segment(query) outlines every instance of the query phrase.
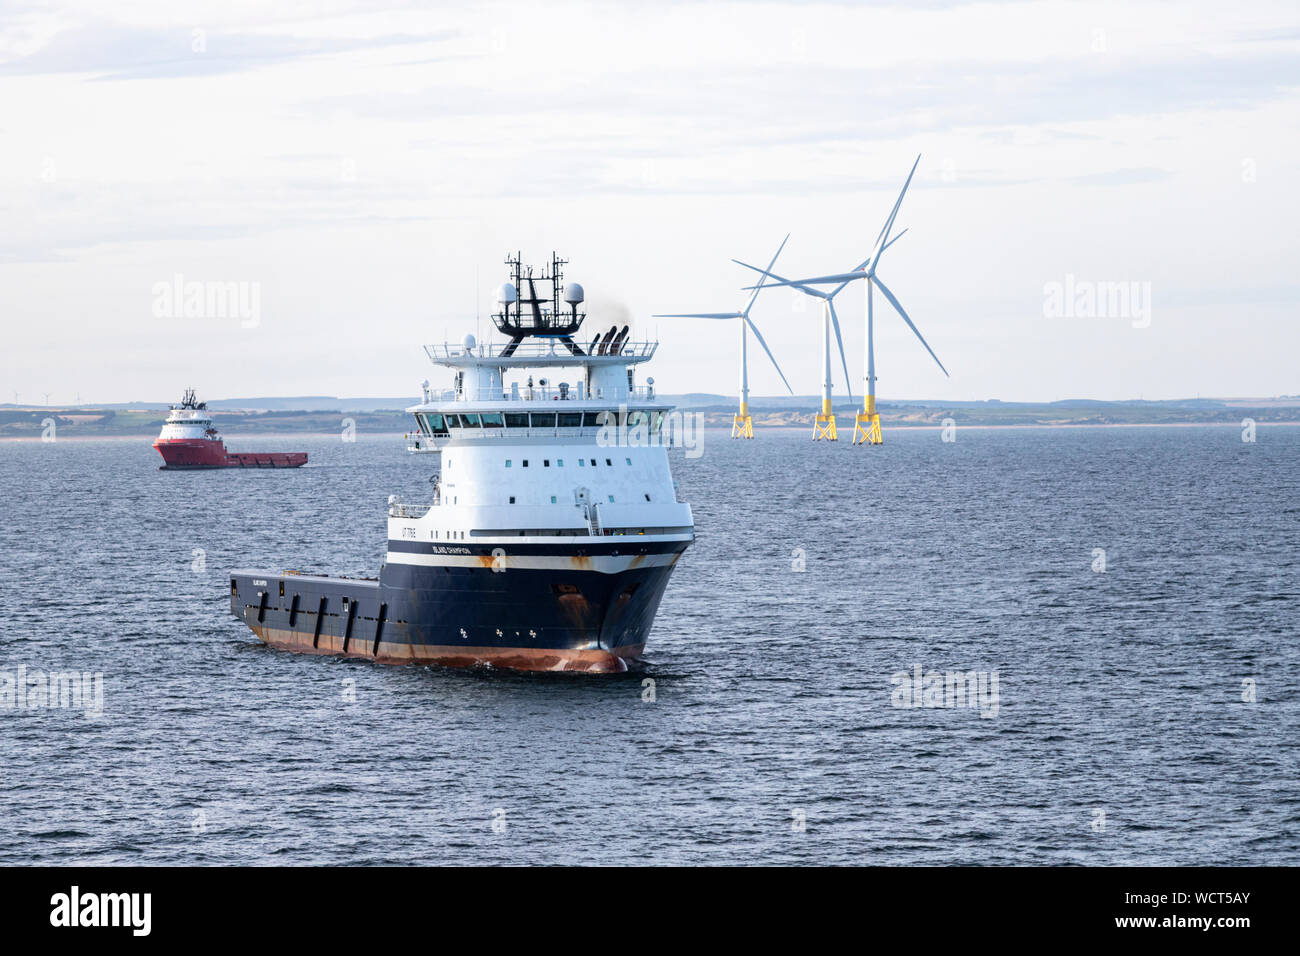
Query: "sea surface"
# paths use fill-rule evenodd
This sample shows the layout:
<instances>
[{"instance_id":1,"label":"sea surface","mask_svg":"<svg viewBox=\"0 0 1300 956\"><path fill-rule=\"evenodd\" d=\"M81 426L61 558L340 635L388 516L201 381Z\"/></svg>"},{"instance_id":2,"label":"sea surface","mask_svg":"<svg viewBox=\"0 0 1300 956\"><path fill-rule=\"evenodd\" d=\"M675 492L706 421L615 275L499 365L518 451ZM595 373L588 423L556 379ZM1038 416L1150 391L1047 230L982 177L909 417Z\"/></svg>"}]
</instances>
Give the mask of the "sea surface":
<instances>
[{"instance_id":1,"label":"sea surface","mask_svg":"<svg viewBox=\"0 0 1300 956\"><path fill-rule=\"evenodd\" d=\"M228 438L232 450L308 450L312 462L301 471L162 472L149 440L0 442L0 683L19 669L102 673L103 712L0 704L0 864L1300 864L1300 426L1260 427L1253 444L1229 427L985 429L959 427L950 443L936 430L889 430L882 448L811 443L803 431L761 429L752 443L706 431L700 458L670 452L682 499L693 505L699 538L677 567L640 668L621 676L533 675L378 665L269 650L229 614L227 571L245 567L375 575L385 550L386 496L425 500L434 458L407 455L400 436ZM924 675L974 672L983 697L950 692L913 695L907 683L920 667Z\"/></svg>"}]
</instances>

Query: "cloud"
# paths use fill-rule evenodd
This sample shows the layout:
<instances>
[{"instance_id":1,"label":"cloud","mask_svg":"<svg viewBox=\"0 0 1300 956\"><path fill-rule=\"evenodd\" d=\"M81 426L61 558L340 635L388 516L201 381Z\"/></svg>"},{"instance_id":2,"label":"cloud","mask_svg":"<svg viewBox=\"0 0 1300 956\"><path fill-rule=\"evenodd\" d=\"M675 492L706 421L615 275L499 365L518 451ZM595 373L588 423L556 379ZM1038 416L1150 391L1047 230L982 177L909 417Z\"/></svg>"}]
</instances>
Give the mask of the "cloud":
<instances>
[{"instance_id":1,"label":"cloud","mask_svg":"<svg viewBox=\"0 0 1300 956\"><path fill-rule=\"evenodd\" d=\"M1143 184L1167 179L1172 175L1170 171L1151 167L1114 170L1074 177L1070 181L1077 185L1100 185L1105 186Z\"/></svg>"},{"instance_id":2,"label":"cloud","mask_svg":"<svg viewBox=\"0 0 1300 956\"><path fill-rule=\"evenodd\" d=\"M451 31L356 38L331 38L249 33L207 32L194 29L165 29L130 27L109 22L60 31L35 52L0 63L0 74L19 75L66 74L91 74L101 80L131 80L219 75L257 69L306 58L348 53L363 50L443 41L454 35Z\"/></svg>"},{"instance_id":3,"label":"cloud","mask_svg":"<svg viewBox=\"0 0 1300 956\"><path fill-rule=\"evenodd\" d=\"M1282 97L1295 89L1300 71L1300 50L1225 55L1183 54L1163 59L1104 54L1026 62L918 62L906 69L794 64L771 64L718 70L705 66L693 71L615 73L569 87L559 78L541 81L554 85L524 98L515 90L457 83L386 95L352 94L320 98L303 106L327 116L415 123L454 117L492 117L518 124L578 122L600 133L602 150L621 148L628 141L656 139L668 150L681 151L670 135L690 124L696 150L741 144L750 146L856 142L990 128L1000 135L1021 126L1047 126L1054 140L1081 135L1058 129L1064 124L1208 109L1241 109Z\"/></svg>"}]
</instances>

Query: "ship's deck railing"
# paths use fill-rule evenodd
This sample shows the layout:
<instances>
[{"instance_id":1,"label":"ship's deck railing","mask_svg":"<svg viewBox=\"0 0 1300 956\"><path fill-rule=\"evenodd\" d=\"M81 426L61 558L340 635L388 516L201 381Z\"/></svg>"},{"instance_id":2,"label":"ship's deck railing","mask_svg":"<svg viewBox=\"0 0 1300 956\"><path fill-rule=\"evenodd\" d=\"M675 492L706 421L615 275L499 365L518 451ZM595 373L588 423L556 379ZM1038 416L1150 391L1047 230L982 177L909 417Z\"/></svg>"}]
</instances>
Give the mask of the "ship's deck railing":
<instances>
[{"instance_id":1,"label":"ship's deck railing","mask_svg":"<svg viewBox=\"0 0 1300 956\"><path fill-rule=\"evenodd\" d=\"M472 349L466 349L463 345L449 344L425 345L425 351L433 361L461 358L496 359L524 364L531 359L566 359L576 364L594 360L647 360L653 356L658 346L658 341L628 341L623 343L615 353L573 355L558 337L531 337L517 345L509 355L504 355L509 343L481 343ZM574 341L584 353L588 352L590 341L579 341L580 336L575 336Z\"/></svg>"},{"instance_id":2,"label":"ship's deck railing","mask_svg":"<svg viewBox=\"0 0 1300 956\"><path fill-rule=\"evenodd\" d=\"M389 506L389 517L412 518L417 519L422 517L428 513L435 505L431 504L410 504L403 502L395 502Z\"/></svg>"},{"instance_id":3,"label":"ship's deck railing","mask_svg":"<svg viewBox=\"0 0 1300 956\"><path fill-rule=\"evenodd\" d=\"M521 386L516 397L512 392L481 389L468 385L459 391L454 389L430 390L426 393L424 405L442 402L478 402L505 403L514 409L526 403L541 407L554 402L607 402L650 401L655 399L654 386L637 386L624 390L617 396L607 397L585 393L580 397L576 389L570 386L564 394L553 385L529 387Z\"/></svg>"}]
</instances>

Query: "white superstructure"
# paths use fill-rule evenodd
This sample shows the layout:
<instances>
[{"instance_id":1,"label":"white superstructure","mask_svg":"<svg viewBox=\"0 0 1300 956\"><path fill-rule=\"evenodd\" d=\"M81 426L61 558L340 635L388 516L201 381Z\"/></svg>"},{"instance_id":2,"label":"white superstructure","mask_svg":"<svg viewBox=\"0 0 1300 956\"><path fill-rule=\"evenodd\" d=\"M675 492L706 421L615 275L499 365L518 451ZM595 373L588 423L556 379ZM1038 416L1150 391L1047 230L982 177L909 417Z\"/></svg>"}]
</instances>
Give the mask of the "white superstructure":
<instances>
[{"instance_id":1,"label":"white superstructure","mask_svg":"<svg viewBox=\"0 0 1300 956\"><path fill-rule=\"evenodd\" d=\"M197 402L193 389L187 389L180 404L172 406L158 437L158 441L207 440L216 440L219 436L206 409L206 402Z\"/></svg>"},{"instance_id":2,"label":"white superstructure","mask_svg":"<svg viewBox=\"0 0 1300 956\"><path fill-rule=\"evenodd\" d=\"M570 283L566 298L572 314L539 308L541 302L560 303L559 259L552 275L540 277L556 284L552 299L519 298L518 286L542 280L520 275L517 260L507 260L516 266L516 280L498 293L503 312L493 319L514 340L504 345L481 345L468 335L460 346L432 345L425 348L433 363L453 370L452 387L439 392L425 388L424 402L408 409L418 421L418 450L438 452L441 465L430 504L390 504L389 541L500 544L514 564L512 548L523 541L574 545L628 535L660 541L693 539L691 506L678 501L665 446L665 422L673 407L656 399L651 379L637 385L635 368L653 357L658 343L628 340L626 327L595 336L590 346L577 346L572 339L583 318L575 310L583 292ZM520 317L520 304L534 303L534 323Z\"/></svg>"}]
</instances>

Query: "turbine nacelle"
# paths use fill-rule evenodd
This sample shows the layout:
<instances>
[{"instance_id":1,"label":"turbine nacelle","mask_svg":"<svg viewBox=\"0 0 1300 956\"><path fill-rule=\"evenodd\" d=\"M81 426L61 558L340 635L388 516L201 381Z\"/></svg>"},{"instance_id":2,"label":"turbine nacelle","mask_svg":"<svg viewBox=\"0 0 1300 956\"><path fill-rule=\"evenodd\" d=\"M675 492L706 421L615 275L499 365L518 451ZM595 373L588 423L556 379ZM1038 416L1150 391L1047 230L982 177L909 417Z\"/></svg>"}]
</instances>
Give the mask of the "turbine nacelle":
<instances>
[{"instance_id":1,"label":"turbine nacelle","mask_svg":"<svg viewBox=\"0 0 1300 956\"><path fill-rule=\"evenodd\" d=\"M797 280L788 280L770 271L771 266L767 269L761 269L733 258L733 262L760 273L764 276L757 286L748 288L762 289L767 278L773 279L772 286L789 286L797 288L810 296L822 299L825 304L830 322L834 330L845 374L846 390L852 399L852 393L841 331L832 300L848 283L842 284L832 292L828 293L814 288L810 285Z\"/></svg>"},{"instance_id":2,"label":"turbine nacelle","mask_svg":"<svg viewBox=\"0 0 1300 956\"><path fill-rule=\"evenodd\" d=\"M869 290L877 287L908 326L945 375L950 375L910 318L898 300L877 275L877 269L883 252L906 233L906 229L891 238L890 234L901 205L920 160L919 154L877 239L872 254L851 271L799 279L786 279L766 270L742 262L738 263L763 275L757 286L745 287L752 289L768 286L780 286L797 288L807 294L825 300L834 320L832 299L852 282L865 279L869 281ZM834 291L827 292L814 288L818 285L835 285ZM839 330L837 320L834 327L838 338ZM841 354L843 359L843 349L841 341ZM846 380L848 375L845 362Z\"/></svg>"},{"instance_id":3,"label":"turbine nacelle","mask_svg":"<svg viewBox=\"0 0 1300 956\"><path fill-rule=\"evenodd\" d=\"M721 320L728 319L739 319L747 329L753 333L772 363L790 393L793 395L793 391L761 333L748 315L764 282L760 281L759 285L754 290L743 311L733 312L657 314L651 317L671 317ZM788 233L769 263L769 269L774 265L789 238Z\"/></svg>"}]
</instances>

